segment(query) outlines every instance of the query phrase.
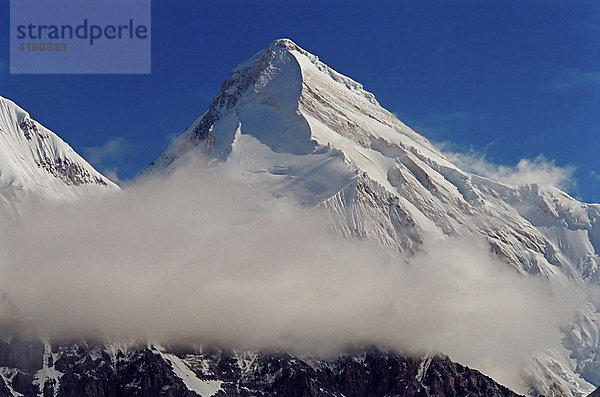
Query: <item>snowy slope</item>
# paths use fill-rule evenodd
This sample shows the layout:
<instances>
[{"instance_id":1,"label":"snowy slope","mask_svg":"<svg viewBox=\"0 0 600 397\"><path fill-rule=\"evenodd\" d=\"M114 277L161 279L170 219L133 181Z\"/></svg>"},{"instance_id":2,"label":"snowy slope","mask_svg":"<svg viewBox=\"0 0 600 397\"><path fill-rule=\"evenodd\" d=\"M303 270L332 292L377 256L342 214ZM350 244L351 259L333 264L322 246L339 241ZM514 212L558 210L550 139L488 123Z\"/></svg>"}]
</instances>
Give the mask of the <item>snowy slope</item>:
<instances>
[{"instance_id":1,"label":"snowy slope","mask_svg":"<svg viewBox=\"0 0 600 397\"><path fill-rule=\"evenodd\" d=\"M11 205L31 195L46 201L57 201L88 197L94 197L119 188L93 168L66 143L55 134L31 118L29 114L10 100L0 97L0 204Z\"/></svg>"},{"instance_id":2,"label":"snowy slope","mask_svg":"<svg viewBox=\"0 0 600 397\"><path fill-rule=\"evenodd\" d=\"M583 279L594 284L600 284L600 204L590 204L582 203L556 188L551 186L540 186L536 184L517 187L506 200L518 211L520 215L529 221L558 248L559 252L568 260L576 266L579 273Z\"/></svg>"},{"instance_id":3,"label":"snowy slope","mask_svg":"<svg viewBox=\"0 0 600 397\"><path fill-rule=\"evenodd\" d=\"M216 165L230 168L244 181L270 191L277 196L292 196L305 205L329 208L335 230L342 235L373 239L392 253L407 258L429 240L473 232L487 239L493 252L522 274L539 276L562 286L568 279L580 284L599 283L600 223L599 206L580 203L555 188L532 185L516 187L504 185L463 171L448 161L440 151L378 104L374 96L354 81L336 72L289 40L283 39L275 42L233 70L207 111L154 160L144 173L167 172L199 151L208 154ZM600 317L591 304L570 327L564 344L533 361L530 369L532 392L583 395L600 383L595 371L600 361L598 334Z\"/></svg>"},{"instance_id":4,"label":"snowy slope","mask_svg":"<svg viewBox=\"0 0 600 397\"><path fill-rule=\"evenodd\" d=\"M191 150L203 149L228 166L236 168L246 179L282 195L294 194L301 202L330 208L339 231L343 234L374 238L392 250L411 253L426 239L470 231L485 236L496 252L521 272L533 274L541 273L550 278L563 274L580 277L572 263L554 257L551 242L497 192L512 188L492 183L486 187L482 179L459 170L427 141L379 106L374 97L355 82L333 71L317 59L288 40L279 40L234 70L207 112L197 120L152 163L147 171L167 168ZM371 192L382 202L374 206L363 200Z\"/></svg>"}]
</instances>

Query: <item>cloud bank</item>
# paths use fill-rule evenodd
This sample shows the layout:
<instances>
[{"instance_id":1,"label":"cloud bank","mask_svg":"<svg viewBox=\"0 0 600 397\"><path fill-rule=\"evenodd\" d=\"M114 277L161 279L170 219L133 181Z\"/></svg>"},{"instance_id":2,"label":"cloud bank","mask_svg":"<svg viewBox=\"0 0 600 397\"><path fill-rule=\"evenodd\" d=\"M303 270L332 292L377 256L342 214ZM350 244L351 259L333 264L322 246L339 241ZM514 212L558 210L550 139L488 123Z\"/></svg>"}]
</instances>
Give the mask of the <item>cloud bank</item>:
<instances>
[{"instance_id":1,"label":"cloud bank","mask_svg":"<svg viewBox=\"0 0 600 397\"><path fill-rule=\"evenodd\" d=\"M0 326L29 335L45 334L53 338L86 337L182 343L213 343L260 349L282 349L314 354L332 354L356 343L373 343L405 353L440 351L513 387L518 384L521 365L533 354L560 341L559 326L570 318L580 298L552 289L539 280L521 277L492 258L485 243L474 243L474 238L433 242L407 266L385 257L378 248L364 241L344 240L331 234L325 215L226 181L233 179L221 170L180 169L168 178L151 177L105 199L51 207L32 203L22 207L20 221L0 215Z\"/></svg>"}]
</instances>

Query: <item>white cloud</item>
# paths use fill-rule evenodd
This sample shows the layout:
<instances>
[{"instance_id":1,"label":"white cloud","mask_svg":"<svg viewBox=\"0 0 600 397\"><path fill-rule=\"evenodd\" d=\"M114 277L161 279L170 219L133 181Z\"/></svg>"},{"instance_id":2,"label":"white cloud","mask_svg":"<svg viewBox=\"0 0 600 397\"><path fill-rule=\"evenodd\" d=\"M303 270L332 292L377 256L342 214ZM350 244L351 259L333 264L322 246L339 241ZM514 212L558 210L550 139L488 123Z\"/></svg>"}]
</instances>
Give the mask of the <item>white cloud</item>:
<instances>
[{"instance_id":1,"label":"white cloud","mask_svg":"<svg viewBox=\"0 0 600 397\"><path fill-rule=\"evenodd\" d=\"M355 343L374 343L402 352L441 351L516 388L522 363L532 354L560 342L559 326L569 319L578 299L531 278L524 278L493 259L486 244L475 239L455 239L429 244L408 266L385 259L379 249L363 241L341 239L331 234L324 214L227 182L231 177L218 170L203 171L197 167L178 171L168 178L154 177L137 182L122 192L102 200L48 207L33 203L23 207L19 222L0 215L0 324L21 332L42 333L57 337L104 337L172 342L217 343L243 347L283 349L315 353L331 353Z\"/></svg>"},{"instance_id":2,"label":"white cloud","mask_svg":"<svg viewBox=\"0 0 600 397\"><path fill-rule=\"evenodd\" d=\"M557 165L555 161L546 159L542 154L532 159L521 159L513 166L501 165L495 164L489 161L482 155L474 151L468 152L454 152L444 151L444 154L455 164L460 168L464 170L493 180L502 183L513 186L529 184L551 185L564 190L569 190L576 187L576 182L574 178L575 167L570 165L564 166Z\"/></svg>"},{"instance_id":3,"label":"white cloud","mask_svg":"<svg viewBox=\"0 0 600 397\"><path fill-rule=\"evenodd\" d=\"M99 146L91 146L83 147L82 151L87 161L91 163L95 167L100 169L102 173L115 183L121 182L117 174L118 170L118 167L114 165L114 162L122 158L131 152L133 147L125 138L120 137L115 139L110 140Z\"/></svg>"},{"instance_id":4,"label":"white cloud","mask_svg":"<svg viewBox=\"0 0 600 397\"><path fill-rule=\"evenodd\" d=\"M99 146L91 146L83 147L82 149L87 159L91 164L100 166L104 164L105 161L118 158L128 153L131 149L131 144L124 138L120 137L115 139L110 140Z\"/></svg>"},{"instance_id":5,"label":"white cloud","mask_svg":"<svg viewBox=\"0 0 600 397\"><path fill-rule=\"evenodd\" d=\"M122 181L118 175L118 167L109 167L107 168L103 168L102 170L102 174L107 178L121 187L124 187L127 183L127 181Z\"/></svg>"}]
</instances>

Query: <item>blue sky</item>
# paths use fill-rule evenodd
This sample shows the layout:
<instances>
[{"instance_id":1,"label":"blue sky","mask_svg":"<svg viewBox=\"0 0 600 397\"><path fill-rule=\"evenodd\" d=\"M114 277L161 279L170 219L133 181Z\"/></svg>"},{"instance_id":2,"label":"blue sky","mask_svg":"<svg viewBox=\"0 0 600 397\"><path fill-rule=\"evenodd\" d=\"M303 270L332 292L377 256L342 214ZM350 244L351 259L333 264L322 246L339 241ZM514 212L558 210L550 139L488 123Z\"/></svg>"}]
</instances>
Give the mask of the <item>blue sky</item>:
<instances>
[{"instance_id":1,"label":"blue sky","mask_svg":"<svg viewBox=\"0 0 600 397\"><path fill-rule=\"evenodd\" d=\"M288 37L332 67L358 81L375 94L379 102L414 129L435 142L444 142L448 150L484 156L488 163L513 167L522 159L536 159L571 174L577 184L568 186L569 193L588 202L600 202L600 1L396 1L392 2L312 1L238 1L154 0L152 6L152 75L9 75L9 1L0 0L0 94L15 101L42 123L56 132L102 171L117 173L122 180L131 179L161 151L172 137L183 130L206 109L231 69L277 38Z\"/></svg>"}]
</instances>

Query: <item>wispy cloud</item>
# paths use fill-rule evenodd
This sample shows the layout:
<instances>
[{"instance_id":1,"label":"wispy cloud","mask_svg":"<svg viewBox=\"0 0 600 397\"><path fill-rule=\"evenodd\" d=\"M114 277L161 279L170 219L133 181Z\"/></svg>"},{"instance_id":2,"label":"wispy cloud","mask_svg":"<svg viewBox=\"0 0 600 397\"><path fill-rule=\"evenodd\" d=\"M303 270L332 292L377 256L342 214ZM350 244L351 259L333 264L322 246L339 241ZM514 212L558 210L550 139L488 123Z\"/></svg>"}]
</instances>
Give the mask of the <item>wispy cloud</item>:
<instances>
[{"instance_id":1,"label":"wispy cloud","mask_svg":"<svg viewBox=\"0 0 600 397\"><path fill-rule=\"evenodd\" d=\"M115 139L110 140L99 146L91 146L83 147L82 151L86 160L90 162L95 167L99 169L103 174L116 183L120 182L119 178L117 174L118 168L114 163L128 154L132 151L133 147L125 138L120 137Z\"/></svg>"},{"instance_id":2,"label":"wispy cloud","mask_svg":"<svg viewBox=\"0 0 600 397\"><path fill-rule=\"evenodd\" d=\"M122 187L129 182L125 181L124 181L119 177L118 172L119 168L115 166L111 167L103 168L101 172L107 178L118 185Z\"/></svg>"},{"instance_id":3,"label":"wispy cloud","mask_svg":"<svg viewBox=\"0 0 600 397\"><path fill-rule=\"evenodd\" d=\"M515 186L536 183L542 185L551 185L564 190L570 190L576 188L576 183L574 176L576 168L570 165L560 166L553 160L547 159L543 154L531 159L522 158L515 165L506 165L496 164L488 160L484 155L473 150L466 152L456 152L444 150L442 144L442 149L447 157L459 167L469 172L509 185Z\"/></svg>"},{"instance_id":4,"label":"wispy cloud","mask_svg":"<svg viewBox=\"0 0 600 397\"><path fill-rule=\"evenodd\" d=\"M565 91L578 88L600 85L600 71L583 71L579 69L568 69L558 74L549 81L549 88L560 91Z\"/></svg>"},{"instance_id":5,"label":"wispy cloud","mask_svg":"<svg viewBox=\"0 0 600 397\"><path fill-rule=\"evenodd\" d=\"M83 148L83 152L84 152L88 161L94 165L103 165L105 161L111 160L125 155L131 148L131 144L124 138L120 137L115 139L110 140L99 146L88 146Z\"/></svg>"}]
</instances>

